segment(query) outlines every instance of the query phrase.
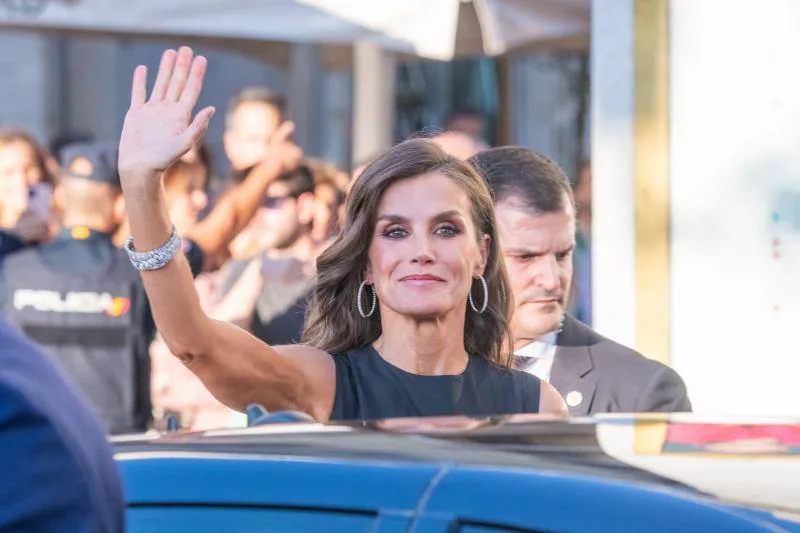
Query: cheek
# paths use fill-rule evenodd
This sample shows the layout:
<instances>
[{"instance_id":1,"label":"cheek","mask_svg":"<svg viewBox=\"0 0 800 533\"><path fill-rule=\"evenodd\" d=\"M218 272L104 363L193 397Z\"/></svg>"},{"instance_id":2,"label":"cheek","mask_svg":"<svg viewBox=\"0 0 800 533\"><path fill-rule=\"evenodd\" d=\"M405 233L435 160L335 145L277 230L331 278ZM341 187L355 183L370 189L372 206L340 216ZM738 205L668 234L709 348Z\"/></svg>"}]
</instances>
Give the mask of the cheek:
<instances>
[{"instance_id":1,"label":"cheek","mask_svg":"<svg viewBox=\"0 0 800 533\"><path fill-rule=\"evenodd\" d=\"M368 262L370 267L373 283L376 279L380 279L388 268L387 266L393 262L392 256L394 255L391 247L377 239L371 243L368 253Z\"/></svg>"},{"instance_id":2,"label":"cheek","mask_svg":"<svg viewBox=\"0 0 800 533\"><path fill-rule=\"evenodd\" d=\"M527 277L526 274L526 267L514 260L506 260L505 263L508 276L512 287L524 286Z\"/></svg>"},{"instance_id":3,"label":"cheek","mask_svg":"<svg viewBox=\"0 0 800 533\"><path fill-rule=\"evenodd\" d=\"M559 273L561 282L564 287L569 286L572 278L573 271L573 267L571 261L569 261L560 267Z\"/></svg>"}]
</instances>

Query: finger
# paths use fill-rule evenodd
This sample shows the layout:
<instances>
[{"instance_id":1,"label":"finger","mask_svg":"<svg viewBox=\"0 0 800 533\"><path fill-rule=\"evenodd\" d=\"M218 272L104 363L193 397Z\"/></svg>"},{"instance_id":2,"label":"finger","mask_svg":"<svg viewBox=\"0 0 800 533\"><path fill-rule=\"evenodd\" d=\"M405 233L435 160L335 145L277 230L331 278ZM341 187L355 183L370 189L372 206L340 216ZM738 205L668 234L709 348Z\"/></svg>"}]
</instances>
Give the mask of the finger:
<instances>
[{"instance_id":1,"label":"finger","mask_svg":"<svg viewBox=\"0 0 800 533\"><path fill-rule=\"evenodd\" d=\"M169 85L167 92L166 100L172 102L177 102L180 98L186 84L190 68L192 64L193 53L190 47L181 47L177 54L176 62Z\"/></svg>"},{"instance_id":2,"label":"finger","mask_svg":"<svg viewBox=\"0 0 800 533\"><path fill-rule=\"evenodd\" d=\"M186 137L185 142L187 150L198 142L204 134L215 111L215 107L206 107L197 113L194 119L185 132Z\"/></svg>"},{"instance_id":3,"label":"finger","mask_svg":"<svg viewBox=\"0 0 800 533\"><path fill-rule=\"evenodd\" d=\"M131 96L131 108L137 107L145 103L147 94L146 95L147 89L146 85L147 79L147 68L143 65L138 65L135 70L134 69Z\"/></svg>"},{"instance_id":4,"label":"finger","mask_svg":"<svg viewBox=\"0 0 800 533\"><path fill-rule=\"evenodd\" d=\"M176 51L169 49L163 53L159 67L158 73L153 88L150 100L153 101L160 101L164 99L167 93L167 89L172 75L176 59Z\"/></svg>"},{"instance_id":5,"label":"finger","mask_svg":"<svg viewBox=\"0 0 800 533\"><path fill-rule=\"evenodd\" d=\"M203 81L207 68L207 60L202 56L198 56L193 60L190 72L184 91L180 98L180 102L186 105L188 109L193 109L197 102L202 88Z\"/></svg>"},{"instance_id":6,"label":"finger","mask_svg":"<svg viewBox=\"0 0 800 533\"><path fill-rule=\"evenodd\" d=\"M272 136L271 139L272 144L280 145L286 142L295 130L295 124L291 121L284 121L275 131Z\"/></svg>"}]
</instances>

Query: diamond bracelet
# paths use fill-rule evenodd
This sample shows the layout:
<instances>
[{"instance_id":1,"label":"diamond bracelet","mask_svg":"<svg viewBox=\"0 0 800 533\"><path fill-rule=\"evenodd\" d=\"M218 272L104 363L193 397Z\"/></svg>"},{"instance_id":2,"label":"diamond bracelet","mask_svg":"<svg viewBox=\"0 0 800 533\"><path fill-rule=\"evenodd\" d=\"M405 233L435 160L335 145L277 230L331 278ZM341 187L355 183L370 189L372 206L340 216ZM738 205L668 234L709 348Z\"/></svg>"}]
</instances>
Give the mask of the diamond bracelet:
<instances>
[{"instance_id":1,"label":"diamond bracelet","mask_svg":"<svg viewBox=\"0 0 800 533\"><path fill-rule=\"evenodd\" d=\"M169 239L160 247L151 251L141 252L135 251L133 247L133 237L129 236L125 242L124 248L127 253L132 264L138 271L149 271L161 269L167 265L175 256L180 249L182 244L182 240L174 226L172 233Z\"/></svg>"}]
</instances>

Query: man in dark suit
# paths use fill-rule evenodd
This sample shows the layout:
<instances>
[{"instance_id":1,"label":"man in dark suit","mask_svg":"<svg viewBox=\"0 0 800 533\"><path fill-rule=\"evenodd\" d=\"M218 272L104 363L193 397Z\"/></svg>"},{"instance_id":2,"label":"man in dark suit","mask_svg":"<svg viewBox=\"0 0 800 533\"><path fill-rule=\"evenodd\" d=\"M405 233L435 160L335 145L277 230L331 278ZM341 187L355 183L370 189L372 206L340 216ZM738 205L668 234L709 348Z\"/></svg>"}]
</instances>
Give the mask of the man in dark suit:
<instances>
[{"instance_id":1,"label":"man in dark suit","mask_svg":"<svg viewBox=\"0 0 800 533\"><path fill-rule=\"evenodd\" d=\"M53 363L17 330L0 321L0 448L3 452L0 456L0 532L51 533L112 533L124 531L123 499L119 476L109 445L99 423Z\"/></svg>"},{"instance_id":2,"label":"man in dark suit","mask_svg":"<svg viewBox=\"0 0 800 533\"><path fill-rule=\"evenodd\" d=\"M572 253L575 247L576 208L569 181L556 164L537 153L517 147L508 146L483 151L468 160L486 179L493 193L501 248L509 274L515 305L511 327L514 338L517 367L552 383L565 399L571 414L576 416L614 412L663 412L692 411L684 383L675 371L632 350L603 337L565 312L572 279Z\"/></svg>"}]
</instances>

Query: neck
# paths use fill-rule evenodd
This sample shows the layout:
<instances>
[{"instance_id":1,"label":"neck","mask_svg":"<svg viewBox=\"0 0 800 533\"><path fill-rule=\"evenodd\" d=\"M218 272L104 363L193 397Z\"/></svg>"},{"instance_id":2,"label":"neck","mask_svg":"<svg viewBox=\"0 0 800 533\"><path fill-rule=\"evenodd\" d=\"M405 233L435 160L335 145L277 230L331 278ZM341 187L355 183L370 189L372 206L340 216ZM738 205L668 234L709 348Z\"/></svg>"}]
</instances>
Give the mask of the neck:
<instances>
[{"instance_id":1,"label":"neck","mask_svg":"<svg viewBox=\"0 0 800 533\"><path fill-rule=\"evenodd\" d=\"M317 247L308 233L304 233L297 238L292 244L287 247L279 249L269 249L268 256L272 258L285 258L289 257L297 259L305 263L311 262L315 259Z\"/></svg>"},{"instance_id":2,"label":"neck","mask_svg":"<svg viewBox=\"0 0 800 533\"><path fill-rule=\"evenodd\" d=\"M387 362L408 372L421 375L453 375L462 373L467 366L468 356L464 346L465 308L453 311L444 317L422 321L411 319L398 314L381 305L380 309L382 325L382 335L372 344Z\"/></svg>"},{"instance_id":3,"label":"neck","mask_svg":"<svg viewBox=\"0 0 800 533\"><path fill-rule=\"evenodd\" d=\"M523 337L519 336L514 336L514 351L518 350L531 343L541 339L546 336L553 333L557 333L561 330L563 323L563 317L561 322L556 328L543 332L543 333L531 335L530 333Z\"/></svg>"},{"instance_id":4,"label":"neck","mask_svg":"<svg viewBox=\"0 0 800 533\"><path fill-rule=\"evenodd\" d=\"M88 215L68 212L64 214L62 221L62 226L66 228L84 226L92 230L100 232L108 233L112 232L115 225L102 216Z\"/></svg>"}]
</instances>

